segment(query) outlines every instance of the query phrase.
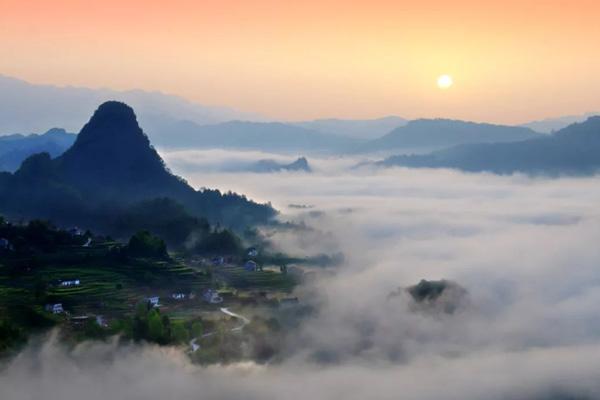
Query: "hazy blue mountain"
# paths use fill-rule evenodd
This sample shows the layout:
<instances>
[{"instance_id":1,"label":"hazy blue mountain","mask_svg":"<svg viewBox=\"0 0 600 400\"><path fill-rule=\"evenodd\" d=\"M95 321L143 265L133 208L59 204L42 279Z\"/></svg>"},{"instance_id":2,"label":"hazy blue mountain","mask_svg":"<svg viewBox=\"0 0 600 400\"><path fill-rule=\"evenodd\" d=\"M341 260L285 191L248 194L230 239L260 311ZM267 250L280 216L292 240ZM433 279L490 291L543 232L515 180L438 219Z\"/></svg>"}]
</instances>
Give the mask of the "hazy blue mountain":
<instances>
[{"instance_id":1,"label":"hazy blue mountain","mask_svg":"<svg viewBox=\"0 0 600 400\"><path fill-rule=\"evenodd\" d=\"M293 123L294 125L319 132L351 137L359 139L366 139L370 140L378 138L388 133L394 129L405 125L408 121L400 117L394 116L383 117L383 118L359 120L339 119L320 119L309 121L302 121Z\"/></svg>"},{"instance_id":2,"label":"hazy blue mountain","mask_svg":"<svg viewBox=\"0 0 600 400\"><path fill-rule=\"evenodd\" d=\"M58 126L74 132L79 130L99 104L109 100L118 100L126 103L135 108L140 121L151 138L155 127L154 126L164 120L188 120L200 124L211 124L235 119L264 120L257 115L242 113L231 109L219 107L209 107L194 103L180 97L161 93L138 90L118 91L107 89L97 89L31 84L25 81L0 75L0 135L15 132L43 132L51 127Z\"/></svg>"},{"instance_id":3,"label":"hazy blue mountain","mask_svg":"<svg viewBox=\"0 0 600 400\"><path fill-rule=\"evenodd\" d=\"M15 171L27 157L36 153L47 152L53 157L59 156L75 142L76 134L68 133L62 129L54 128L43 134L31 134L27 135L15 134L4 136L0 136L0 171Z\"/></svg>"},{"instance_id":4,"label":"hazy blue mountain","mask_svg":"<svg viewBox=\"0 0 600 400\"><path fill-rule=\"evenodd\" d=\"M309 165L308 161L305 157L301 157L291 163L287 164L275 161L276 160L260 160L249 167L248 170L252 172L265 173L277 172L286 171L294 171L311 172L311 169Z\"/></svg>"},{"instance_id":5,"label":"hazy blue mountain","mask_svg":"<svg viewBox=\"0 0 600 400\"><path fill-rule=\"evenodd\" d=\"M322 152L340 152L350 150L362 142L358 139L322 133L296 126L275 122L262 122L232 121L218 124L201 126L189 121L172 121L155 129L152 139L157 146L168 148L212 148L235 149L250 149L266 151L299 151Z\"/></svg>"},{"instance_id":6,"label":"hazy blue mountain","mask_svg":"<svg viewBox=\"0 0 600 400\"><path fill-rule=\"evenodd\" d=\"M269 220L275 213L271 206L254 203L244 196L207 189L196 191L183 180L170 172L138 124L133 110L123 103L111 101L101 105L80 132L74 144L59 157L52 159L48 153L35 154L25 160L21 166L14 174L0 172L0 214L29 218L44 217L59 222L74 223L86 226L94 226L134 203L157 198L170 198L181 204L194 216L205 217L212 222L241 227Z\"/></svg>"},{"instance_id":7,"label":"hazy blue mountain","mask_svg":"<svg viewBox=\"0 0 600 400\"><path fill-rule=\"evenodd\" d=\"M546 135L542 137L523 141L507 143L487 143L456 146L424 155L394 156L379 163L378 165L437 168L453 168L472 172L486 171L501 174L520 172L532 174L563 175L593 174L600 170L600 116L591 117L585 122L571 125L551 135Z\"/></svg>"},{"instance_id":8,"label":"hazy blue mountain","mask_svg":"<svg viewBox=\"0 0 600 400\"><path fill-rule=\"evenodd\" d=\"M533 121L523 124L521 126L530 128L538 132L545 133L551 133L557 131L566 127L574 123L583 122L588 118L599 113L584 113L586 114L577 115L565 116L553 118L549 118L541 120Z\"/></svg>"},{"instance_id":9,"label":"hazy blue mountain","mask_svg":"<svg viewBox=\"0 0 600 400\"><path fill-rule=\"evenodd\" d=\"M363 152L389 151L395 149L438 149L450 146L471 143L486 143L519 141L540 136L541 135L528 128L496 125L443 119L420 119L409 122L404 126L395 129L386 135L365 144L358 149Z\"/></svg>"}]
</instances>

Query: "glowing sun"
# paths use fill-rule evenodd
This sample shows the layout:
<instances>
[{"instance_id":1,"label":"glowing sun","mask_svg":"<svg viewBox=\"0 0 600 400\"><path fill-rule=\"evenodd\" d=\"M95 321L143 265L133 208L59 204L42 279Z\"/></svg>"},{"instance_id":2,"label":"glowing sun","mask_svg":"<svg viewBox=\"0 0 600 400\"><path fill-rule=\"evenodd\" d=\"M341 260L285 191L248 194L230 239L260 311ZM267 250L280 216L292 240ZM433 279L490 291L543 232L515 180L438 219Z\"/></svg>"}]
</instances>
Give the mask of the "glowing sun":
<instances>
[{"instance_id":1,"label":"glowing sun","mask_svg":"<svg viewBox=\"0 0 600 400\"><path fill-rule=\"evenodd\" d=\"M440 76L439 76L437 80L437 84L440 89L446 89L450 88L453 84L453 80L451 76L445 74Z\"/></svg>"}]
</instances>

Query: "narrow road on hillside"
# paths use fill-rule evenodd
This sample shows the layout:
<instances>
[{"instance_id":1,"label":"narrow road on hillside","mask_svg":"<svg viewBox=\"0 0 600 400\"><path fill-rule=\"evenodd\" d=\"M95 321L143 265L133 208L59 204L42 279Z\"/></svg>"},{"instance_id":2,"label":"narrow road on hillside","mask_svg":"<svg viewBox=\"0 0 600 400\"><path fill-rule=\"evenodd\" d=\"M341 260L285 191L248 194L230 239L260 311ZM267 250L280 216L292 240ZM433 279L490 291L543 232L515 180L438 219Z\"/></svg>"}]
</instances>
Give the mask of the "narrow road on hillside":
<instances>
[{"instance_id":1,"label":"narrow road on hillside","mask_svg":"<svg viewBox=\"0 0 600 400\"><path fill-rule=\"evenodd\" d=\"M227 315L240 320L241 322L240 326L235 327L230 330L232 332L239 332L247 325L251 322L249 319L239 314L235 313L231 311L227 308L220 308L220 311ZM200 345L196 342L200 339L214 335L217 332L213 331L202 335L200 337L196 337L190 340L189 344L191 348L191 352L194 352L200 348Z\"/></svg>"}]
</instances>

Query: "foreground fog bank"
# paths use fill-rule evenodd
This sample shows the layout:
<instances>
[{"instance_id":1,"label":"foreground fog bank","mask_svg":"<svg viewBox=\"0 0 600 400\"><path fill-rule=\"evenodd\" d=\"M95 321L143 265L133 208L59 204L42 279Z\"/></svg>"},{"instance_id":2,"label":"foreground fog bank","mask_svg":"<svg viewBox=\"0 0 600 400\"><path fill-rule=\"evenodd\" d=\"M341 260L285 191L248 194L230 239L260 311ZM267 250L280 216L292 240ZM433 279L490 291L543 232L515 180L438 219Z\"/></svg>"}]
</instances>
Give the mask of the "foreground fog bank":
<instances>
[{"instance_id":1,"label":"foreground fog bank","mask_svg":"<svg viewBox=\"0 0 600 400\"><path fill-rule=\"evenodd\" d=\"M303 222L316 230L288 230L272 236L275 245L295 255L341 252L346 256L341 266L325 270L312 285L298 290L300 301L314 303L319 311L288 337L282 362L270 365L240 364L201 368L190 364L185 354L176 349L145 346L118 347L112 344L86 343L70 351L60 346L52 336L32 345L0 370L0 399L277 399L398 399L527 399L600 398L600 320L597 316L600 299L600 178L544 180L519 176L467 175L450 171L400 170L346 172L358 159L312 160L316 173L239 174L208 172L206 168L224 155L208 151L165 154L169 165L195 185L237 190L259 200L270 200L282 212L281 219ZM403 289L422 280L450 279L466 291L452 314L439 307L417 307ZM233 152L226 157L233 159L264 156Z\"/></svg>"},{"instance_id":2,"label":"foreground fog bank","mask_svg":"<svg viewBox=\"0 0 600 400\"><path fill-rule=\"evenodd\" d=\"M600 394L597 372L600 368L600 346L592 345L529 350L518 352L486 352L475 356L457 357L423 357L407 365L373 364L347 364L318 368L312 365L292 363L269 367L262 367L249 363L201 368L188 365L185 355L171 349L151 347L116 348L109 344L85 344L71 351L66 351L50 338L41 348L24 352L5 369L0 378L0 398L14 400L37 399L55 400L86 399L92 400L109 399L131 400L136 399L291 399L413 399L572 399L597 398Z\"/></svg>"}]
</instances>

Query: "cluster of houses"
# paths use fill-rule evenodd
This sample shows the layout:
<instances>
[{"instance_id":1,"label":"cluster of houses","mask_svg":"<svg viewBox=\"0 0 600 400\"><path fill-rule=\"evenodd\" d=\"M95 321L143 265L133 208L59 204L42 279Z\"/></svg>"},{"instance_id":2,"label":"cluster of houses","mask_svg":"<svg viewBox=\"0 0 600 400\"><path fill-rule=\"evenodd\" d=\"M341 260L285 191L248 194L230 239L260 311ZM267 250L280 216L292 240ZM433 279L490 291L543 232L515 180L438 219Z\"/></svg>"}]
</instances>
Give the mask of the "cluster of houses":
<instances>
[{"instance_id":1,"label":"cluster of houses","mask_svg":"<svg viewBox=\"0 0 600 400\"><path fill-rule=\"evenodd\" d=\"M256 262L252 260L248 260L243 264L243 268L247 271L256 271L261 270L259 266ZM213 266L223 266L231 262L230 260L224 257L220 256L212 258L211 262Z\"/></svg>"},{"instance_id":2,"label":"cluster of houses","mask_svg":"<svg viewBox=\"0 0 600 400\"><path fill-rule=\"evenodd\" d=\"M188 299L191 300L195 299L196 295L196 294L192 292L188 293L179 292L175 292L170 295L171 299L175 300L180 301ZM153 307L156 308L161 306L160 301L160 297L156 295L157 296L150 296L143 299Z\"/></svg>"},{"instance_id":3,"label":"cluster of houses","mask_svg":"<svg viewBox=\"0 0 600 400\"><path fill-rule=\"evenodd\" d=\"M107 328L109 325L107 319L102 315L89 316L87 315L83 315L79 316L75 316L69 317L70 323L77 327L83 325L93 317L98 325L103 328ZM53 314L68 314L64 309L62 303L56 303L54 304L47 304L45 307L46 311L50 312Z\"/></svg>"},{"instance_id":4,"label":"cluster of houses","mask_svg":"<svg viewBox=\"0 0 600 400\"><path fill-rule=\"evenodd\" d=\"M245 252L249 259L243 263L243 270L250 272L261 271L262 267L254 260L259 253L255 247L251 247ZM202 291L202 299L209 304L218 304L224 301L222 295L215 289L210 288ZM171 299L177 301L192 300L197 296L193 293L173 292L170 296ZM62 303L46 304L46 311L56 314L60 314L65 313ZM223 256L218 256L211 259L212 266L221 266L233 262L232 258L227 258ZM73 287L82 285L80 279L62 280L57 282L60 287ZM156 308L161 306L159 295L153 295L143 298L150 306ZM295 297L291 298L284 298L279 300L279 305L283 307L293 306L299 303L298 298ZM72 317L71 319L74 324L81 323L89 318L86 315L81 317ZM95 321L101 326L108 326L103 316L97 315ZM10 243L4 239L0 239L0 250L10 248ZM73 228L68 232L76 237L85 234L77 228ZM285 273L291 273L296 274L302 271L296 271L293 266L288 269L286 266ZM91 239L86 242L85 246L89 246ZM196 260L196 264L202 261Z\"/></svg>"},{"instance_id":5,"label":"cluster of houses","mask_svg":"<svg viewBox=\"0 0 600 400\"><path fill-rule=\"evenodd\" d=\"M62 303L53 303L51 304L46 304L45 310L53 314L60 314L65 313ZM81 279L70 279L68 280L60 280L57 285L61 287L72 287L81 285Z\"/></svg>"},{"instance_id":6,"label":"cluster of houses","mask_svg":"<svg viewBox=\"0 0 600 400\"><path fill-rule=\"evenodd\" d=\"M81 282L79 279L74 279L72 280L66 280L60 281L59 285L62 287L80 286Z\"/></svg>"},{"instance_id":7,"label":"cluster of houses","mask_svg":"<svg viewBox=\"0 0 600 400\"><path fill-rule=\"evenodd\" d=\"M196 297L196 294L192 292L191 292L188 294L180 292L176 292L178 293L173 293L171 294L171 298L175 300L183 300L187 299L192 300Z\"/></svg>"},{"instance_id":8,"label":"cluster of houses","mask_svg":"<svg viewBox=\"0 0 600 400\"><path fill-rule=\"evenodd\" d=\"M61 314L65 312L62 303L56 303L52 304L48 304L44 307L47 312L51 312L53 314Z\"/></svg>"},{"instance_id":9,"label":"cluster of houses","mask_svg":"<svg viewBox=\"0 0 600 400\"><path fill-rule=\"evenodd\" d=\"M231 264L235 261L233 256L216 256L211 259L212 266L223 266L227 264Z\"/></svg>"},{"instance_id":10,"label":"cluster of houses","mask_svg":"<svg viewBox=\"0 0 600 400\"><path fill-rule=\"evenodd\" d=\"M234 257L230 256L214 256L210 261L213 266L222 266L228 264L232 264L234 261ZM247 248L246 253L247 257L251 258L255 258L258 256L259 252L256 247L252 247L248 249ZM200 262L197 260L191 260L192 264L197 264Z\"/></svg>"},{"instance_id":11,"label":"cluster of houses","mask_svg":"<svg viewBox=\"0 0 600 400\"><path fill-rule=\"evenodd\" d=\"M160 307L159 298L160 300L159 296L149 296L151 297L147 297L146 300L151 306L155 308Z\"/></svg>"}]
</instances>

